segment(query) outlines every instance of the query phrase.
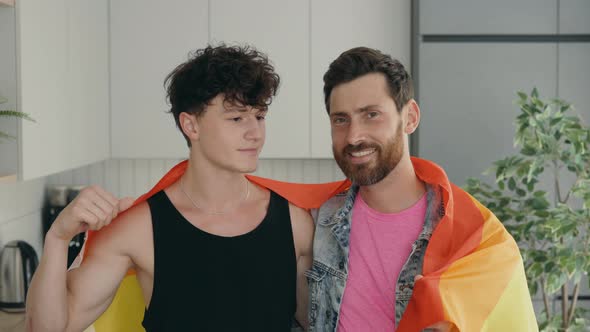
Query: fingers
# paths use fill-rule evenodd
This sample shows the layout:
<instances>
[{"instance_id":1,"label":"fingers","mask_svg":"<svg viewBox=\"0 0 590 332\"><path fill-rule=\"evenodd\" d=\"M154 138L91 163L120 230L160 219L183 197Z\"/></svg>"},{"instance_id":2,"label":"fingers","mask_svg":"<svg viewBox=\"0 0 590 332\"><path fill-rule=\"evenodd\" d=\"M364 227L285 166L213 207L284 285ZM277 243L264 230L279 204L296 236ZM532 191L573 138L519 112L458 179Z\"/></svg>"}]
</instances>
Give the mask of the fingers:
<instances>
[{"instance_id":1,"label":"fingers","mask_svg":"<svg viewBox=\"0 0 590 332\"><path fill-rule=\"evenodd\" d=\"M100 188L96 186L92 186L84 189L81 193L77 200L80 208L89 212L95 216L98 220L97 221L91 220L87 220L92 230L95 225L101 224L100 227L108 225L114 216L118 213L116 210L116 204L112 204L112 199Z\"/></svg>"},{"instance_id":2,"label":"fingers","mask_svg":"<svg viewBox=\"0 0 590 332\"><path fill-rule=\"evenodd\" d=\"M100 217L96 215L96 213L82 207L77 207L78 211L76 212L80 220L80 229L93 230L97 230L101 228L104 223L101 221Z\"/></svg>"},{"instance_id":3,"label":"fingers","mask_svg":"<svg viewBox=\"0 0 590 332\"><path fill-rule=\"evenodd\" d=\"M98 186L94 186L93 188L101 198L105 201L109 203L112 208L113 206L113 214L112 218L114 219L119 213L124 211L131 207L135 201L135 199L131 197L125 197L121 199L118 199L113 195L102 188ZM104 210L104 206L100 207Z\"/></svg>"},{"instance_id":4,"label":"fingers","mask_svg":"<svg viewBox=\"0 0 590 332\"><path fill-rule=\"evenodd\" d=\"M99 229L109 224L112 218L112 214L111 209L107 210L103 210L98 206L96 202L88 202L85 206L87 212L92 215L91 220L82 219L87 222L92 230Z\"/></svg>"},{"instance_id":5,"label":"fingers","mask_svg":"<svg viewBox=\"0 0 590 332\"><path fill-rule=\"evenodd\" d=\"M415 282L423 278L423 277L424 276L419 274L414 277L414 282Z\"/></svg>"},{"instance_id":6,"label":"fingers","mask_svg":"<svg viewBox=\"0 0 590 332\"><path fill-rule=\"evenodd\" d=\"M76 199L76 207L81 221L87 224L87 228L91 230L98 230L110 224L113 219L122 211L125 210L131 206L134 200L131 198L126 198L119 200L99 186L91 186L84 189Z\"/></svg>"},{"instance_id":7,"label":"fingers","mask_svg":"<svg viewBox=\"0 0 590 332\"><path fill-rule=\"evenodd\" d=\"M119 212L118 205L118 199L110 193L105 190L99 186L93 186L89 188L95 193L97 199L95 203L102 209L106 212L110 212L112 218L115 218Z\"/></svg>"},{"instance_id":8,"label":"fingers","mask_svg":"<svg viewBox=\"0 0 590 332\"><path fill-rule=\"evenodd\" d=\"M135 200L135 199L130 197L126 197L121 199L118 201L118 208L120 212L122 212L126 210L132 206Z\"/></svg>"},{"instance_id":9,"label":"fingers","mask_svg":"<svg viewBox=\"0 0 590 332\"><path fill-rule=\"evenodd\" d=\"M65 241L70 239L77 234L89 230L99 230L109 225L114 218L121 212L129 208L134 202L134 198L125 198L120 200L99 186L90 186L83 189L71 203L62 212L52 227L54 234L59 238Z\"/></svg>"}]
</instances>

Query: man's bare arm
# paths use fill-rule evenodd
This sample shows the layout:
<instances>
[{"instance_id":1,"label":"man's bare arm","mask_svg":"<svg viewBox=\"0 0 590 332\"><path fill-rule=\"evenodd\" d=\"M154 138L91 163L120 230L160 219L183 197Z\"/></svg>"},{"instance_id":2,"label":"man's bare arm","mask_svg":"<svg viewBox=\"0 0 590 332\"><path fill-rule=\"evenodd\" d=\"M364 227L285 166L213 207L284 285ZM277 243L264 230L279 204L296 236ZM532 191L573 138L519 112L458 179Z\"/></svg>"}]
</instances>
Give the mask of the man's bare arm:
<instances>
[{"instance_id":1,"label":"man's bare arm","mask_svg":"<svg viewBox=\"0 0 590 332\"><path fill-rule=\"evenodd\" d=\"M297 300L297 307L295 317L304 330L308 330L308 296L309 298L307 278L304 273L311 268L313 260L313 253L312 249L314 232L315 228L311 215L305 210L290 204L290 210L295 247L298 252L297 263L297 284L296 288Z\"/></svg>"},{"instance_id":2,"label":"man's bare arm","mask_svg":"<svg viewBox=\"0 0 590 332\"><path fill-rule=\"evenodd\" d=\"M81 331L102 313L111 302L118 285L131 265L131 260L117 244L117 237L104 235L113 233L115 227L107 227L116 216L131 205L131 200L119 200L98 187L90 187L83 190L74 201L64 209L52 225L46 236L44 250L41 261L32 281L27 298L26 331ZM66 268L69 242L73 236L88 229L100 230L93 245L95 254L84 259L79 268L68 272Z\"/></svg>"}]
</instances>

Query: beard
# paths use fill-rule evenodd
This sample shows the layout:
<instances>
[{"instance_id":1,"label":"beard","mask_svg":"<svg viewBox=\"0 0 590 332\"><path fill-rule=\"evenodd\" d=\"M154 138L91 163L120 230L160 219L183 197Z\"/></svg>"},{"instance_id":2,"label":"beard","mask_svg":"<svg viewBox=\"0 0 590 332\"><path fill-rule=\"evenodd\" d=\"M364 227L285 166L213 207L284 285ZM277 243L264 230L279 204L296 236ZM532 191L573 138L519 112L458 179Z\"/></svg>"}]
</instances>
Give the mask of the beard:
<instances>
[{"instance_id":1,"label":"beard","mask_svg":"<svg viewBox=\"0 0 590 332\"><path fill-rule=\"evenodd\" d=\"M334 158L342 171L352 182L361 186L371 185L379 182L394 170L401 160L403 156L403 142L402 123L400 120L395 136L387 140L383 145L375 143L369 143L363 142L356 145L348 145L340 151L333 149ZM361 151L374 148L373 154L376 156L374 160L361 164L355 164L351 163L349 154L355 152Z\"/></svg>"}]
</instances>

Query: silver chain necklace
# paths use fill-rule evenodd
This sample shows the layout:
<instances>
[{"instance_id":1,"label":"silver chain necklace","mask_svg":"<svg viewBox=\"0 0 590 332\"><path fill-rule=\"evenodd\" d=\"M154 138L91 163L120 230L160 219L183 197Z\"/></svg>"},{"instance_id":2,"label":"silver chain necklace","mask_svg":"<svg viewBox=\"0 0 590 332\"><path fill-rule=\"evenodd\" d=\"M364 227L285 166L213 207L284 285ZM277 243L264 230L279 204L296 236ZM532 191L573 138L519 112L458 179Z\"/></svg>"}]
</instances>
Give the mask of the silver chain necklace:
<instances>
[{"instance_id":1,"label":"silver chain necklace","mask_svg":"<svg viewBox=\"0 0 590 332\"><path fill-rule=\"evenodd\" d=\"M190 200L194 207L195 207L200 210L204 213L210 215L223 215L233 211L234 210L241 205L242 202L246 201L249 197L249 182L246 178L246 192L242 199L239 201L235 207L221 211L208 211L197 204L195 202L188 194L184 189L183 182L183 178L181 178L180 181L180 188L186 197Z\"/></svg>"}]
</instances>

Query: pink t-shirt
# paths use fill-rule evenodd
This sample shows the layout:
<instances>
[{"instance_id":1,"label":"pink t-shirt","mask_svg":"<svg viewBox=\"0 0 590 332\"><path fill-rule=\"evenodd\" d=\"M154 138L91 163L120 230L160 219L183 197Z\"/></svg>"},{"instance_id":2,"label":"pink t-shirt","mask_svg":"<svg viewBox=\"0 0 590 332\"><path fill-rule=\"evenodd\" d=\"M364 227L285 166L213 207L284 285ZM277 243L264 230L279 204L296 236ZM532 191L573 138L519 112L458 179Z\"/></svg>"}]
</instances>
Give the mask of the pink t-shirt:
<instances>
[{"instance_id":1,"label":"pink t-shirt","mask_svg":"<svg viewBox=\"0 0 590 332\"><path fill-rule=\"evenodd\" d=\"M395 289L400 271L411 253L412 245L417 239L423 227L427 204L426 194L411 207L398 213L384 214L372 209L362 200L361 195L357 194L352 212L348 269L348 276L341 305L338 326L338 332L375 331L395 331Z\"/></svg>"}]
</instances>

